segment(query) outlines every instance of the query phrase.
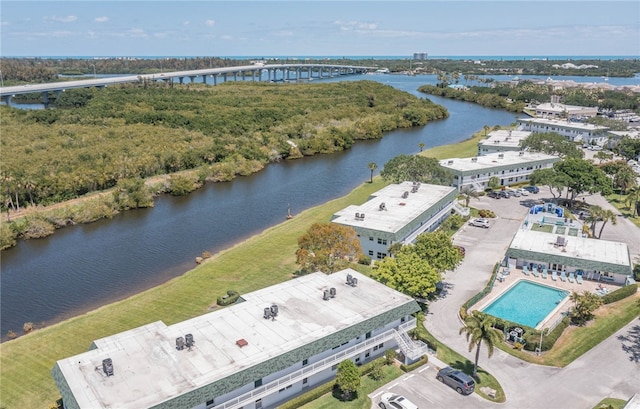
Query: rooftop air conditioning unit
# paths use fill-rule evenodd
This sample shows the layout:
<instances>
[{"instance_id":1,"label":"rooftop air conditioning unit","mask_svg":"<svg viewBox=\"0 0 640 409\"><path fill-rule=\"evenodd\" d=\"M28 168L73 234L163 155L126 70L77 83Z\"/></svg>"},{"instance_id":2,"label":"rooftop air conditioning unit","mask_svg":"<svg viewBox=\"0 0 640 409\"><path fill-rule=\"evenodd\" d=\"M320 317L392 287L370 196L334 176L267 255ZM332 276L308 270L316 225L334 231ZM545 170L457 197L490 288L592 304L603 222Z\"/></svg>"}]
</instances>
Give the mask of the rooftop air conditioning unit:
<instances>
[{"instance_id":1,"label":"rooftop air conditioning unit","mask_svg":"<svg viewBox=\"0 0 640 409\"><path fill-rule=\"evenodd\" d=\"M274 304L272 304L270 308L271 313L272 317L276 317L278 314L279 310L278 305Z\"/></svg>"},{"instance_id":2,"label":"rooftop air conditioning unit","mask_svg":"<svg viewBox=\"0 0 640 409\"><path fill-rule=\"evenodd\" d=\"M386 205L383 201L379 206L379 210L381 211L386 210Z\"/></svg>"},{"instance_id":3,"label":"rooftop air conditioning unit","mask_svg":"<svg viewBox=\"0 0 640 409\"><path fill-rule=\"evenodd\" d=\"M454 161L452 160L448 160L447 164L450 165L454 163Z\"/></svg>"},{"instance_id":4,"label":"rooftop air conditioning unit","mask_svg":"<svg viewBox=\"0 0 640 409\"><path fill-rule=\"evenodd\" d=\"M504 158L504 153L503 155L502 153L498 155L498 159L499 157L500 159Z\"/></svg>"},{"instance_id":5,"label":"rooftop air conditioning unit","mask_svg":"<svg viewBox=\"0 0 640 409\"><path fill-rule=\"evenodd\" d=\"M331 298L329 290L324 290L323 293L323 300L327 301L328 300Z\"/></svg>"},{"instance_id":6,"label":"rooftop air conditioning unit","mask_svg":"<svg viewBox=\"0 0 640 409\"><path fill-rule=\"evenodd\" d=\"M177 337L176 340L176 349L180 351L181 350L183 350L185 346L185 342L183 337Z\"/></svg>"},{"instance_id":7,"label":"rooftop air conditioning unit","mask_svg":"<svg viewBox=\"0 0 640 409\"><path fill-rule=\"evenodd\" d=\"M408 199L409 194L408 190L407 192L406 190L404 193L403 191L402 198L406 199L407 197Z\"/></svg>"},{"instance_id":8,"label":"rooftop air conditioning unit","mask_svg":"<svg viewBox=\"0 0 640 409\"><path fill-rule=\"evenodd\" d=\"M195 343L193 336L191 333L185 335L185 343L187 348L191 348Z\"/></svg>"},{"instance_id":9,"label":"rooftop air conditioning unit","mask_svg":"<svg viewBox=\"0 0 640 409\"><path fill-rule=\"evenodd\" d=\"M478 157L477 159L477 157L474 157L470 160L473 162L477 162Z\"/></svg>"},{"instance_id":10,"label":"rooftop air conditioning unit","mask_svg":"<svg viewBox=\"0 0 640 409\"><path fill-rule=\"evenodd\" d=\"M264 310L263 318L266 319L272 318L271 317L271 312L270 307L265 307Z\"/></svg>"},{"instance_id":11,"label":"rooftop air conditioning unit","mask_svg":"<svg viewBox=\"0 0 640 409\"><path fill-rule=\"evenodd\" d=\"M114 374L112 360L111 358L107 358L102 360L102 364L104 373L108 376L107 377L115 375Z\"/></svg>"},{"instance_id":12,"label":"rooftop air conditioning unit","mask_svg":"<svg viewBox=\"0 0 640 409\"><path fill-rule=\"evenodd\" d=\"M519 156L523 156L524 155L524 151L520 151L519 154Z\"/></svg>"},{"instance_id":13,"label":"rooftop air conditioning unit","mask_svg":"<svg viewBox=\"0 0 640 409\"><path fill-rule=\"evenodd\" d=\"M333 287L331 288L330 288L329 292L331 296L331 298L334 298L335 297L337 292L336 290L337 289Z\"/></svg>"}]
</instances>

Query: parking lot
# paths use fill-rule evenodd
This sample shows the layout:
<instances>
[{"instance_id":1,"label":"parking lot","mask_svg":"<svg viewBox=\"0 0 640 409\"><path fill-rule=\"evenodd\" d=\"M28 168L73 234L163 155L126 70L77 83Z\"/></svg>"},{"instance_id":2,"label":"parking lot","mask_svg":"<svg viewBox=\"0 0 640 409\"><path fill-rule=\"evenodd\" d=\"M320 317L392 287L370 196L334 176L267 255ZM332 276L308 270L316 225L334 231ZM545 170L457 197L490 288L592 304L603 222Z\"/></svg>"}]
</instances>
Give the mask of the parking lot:
<instances>
[{"instance_id":1,"label":"parking lot","mask_svg":"<svg viewBox=\"0 0 640 409\"><path fill-rule=\"evenodd\" d=\"M591 408L601 399L608 396L627 399L637 392L637 380L640 375L640 361L631 359L623 341L640 329L639 321L635 320L565 368L559 368L534 365L517 359L499 350L494 350L494 356L489 359L484 345L480 354L480 365L489 371L498 379L507 397L507 404L496 404L488 401L475 394L461 396L454 390L436 380L438 362L431 356L428 364L380 388L371 394L372 408L377 408L382 393L389 392L403 395L421 408L487 408L500 406L536 409L550 407ZM462 264L454 271L445 273L444 279L445 287L441 297L429 305L424 325L435 337L473 362L475 351L469 353L464 337L457 333L463 324L458 317L459 306L483 289L490 277L494 265L502 259L517 229L521 227L532 203L550 198L548 187L540 187L540 193L518 198L500 199L485 197L471 199L470 206L494 211L498 217L490 220L490 228L477 227L466 224L453 237L454 244L465 247L466 255ZM633 260L640 253L640 235L637 227L627 220L619 216L618 225L605 228L603 239L627 242ZM584 195L587 204L597 204L605 208L614 209L601 195ZM597 377L585 376L585 372L598 373Z\"/></svg>"}]
</instances>

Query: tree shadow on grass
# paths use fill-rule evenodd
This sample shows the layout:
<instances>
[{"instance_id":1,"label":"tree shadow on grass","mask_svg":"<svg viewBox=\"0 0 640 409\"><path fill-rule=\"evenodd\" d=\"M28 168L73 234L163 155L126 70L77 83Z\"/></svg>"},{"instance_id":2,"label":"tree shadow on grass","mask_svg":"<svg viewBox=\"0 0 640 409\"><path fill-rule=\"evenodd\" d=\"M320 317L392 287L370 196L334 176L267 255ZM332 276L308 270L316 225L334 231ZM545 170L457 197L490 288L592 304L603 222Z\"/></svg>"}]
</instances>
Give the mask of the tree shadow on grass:
<instances>
[{"instance_id":1,"label":"tree shadow on grass","mask_svg":"<svg viewBox=\"0 0 640 409\"><path fill-rule=\"evenodd\" d=\"M358 399L358 392L356 391L349 394L344 394L342 390L339 387L335 386L334 387L332 391L332 396L336 399L340 401L352 401Z\"/></svg>"},{"instance_id":2,"label":"tree shadow on grass","mask_svg":"<svg viewBox=\"0 0 640 409\"><path fill-rule=\"evenodd\" d=\"M472 376L474 367L474 363L468 359L464 362L457 360L456 362L450 365L453 368L461 371L472 377L475 381L477 385L481 385L481 380L479 376L474 377ZM489 375L487 372L480 367L478 367L477 374Z\"/></svg>"}]
</instances>

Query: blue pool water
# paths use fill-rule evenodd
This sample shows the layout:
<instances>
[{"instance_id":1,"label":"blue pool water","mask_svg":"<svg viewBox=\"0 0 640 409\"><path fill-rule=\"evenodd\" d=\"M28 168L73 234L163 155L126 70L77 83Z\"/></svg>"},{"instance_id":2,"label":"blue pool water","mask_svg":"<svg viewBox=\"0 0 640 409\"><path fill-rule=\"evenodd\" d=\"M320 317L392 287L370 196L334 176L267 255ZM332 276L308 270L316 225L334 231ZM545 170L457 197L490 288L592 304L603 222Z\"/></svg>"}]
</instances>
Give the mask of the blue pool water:
<instances>
[{"instance_id":1,"label":"blue pool water","mask_svg":"<svg viewBox=\"0 0 640 409\"><path fill-rule=\"evenodd\" d=\"M540 322L546 318L553 309L569 295L570 292L524 280L519 281L519 282L482 310L485 313L523 325L535 328Z\"/></svg>"}]
</instances>

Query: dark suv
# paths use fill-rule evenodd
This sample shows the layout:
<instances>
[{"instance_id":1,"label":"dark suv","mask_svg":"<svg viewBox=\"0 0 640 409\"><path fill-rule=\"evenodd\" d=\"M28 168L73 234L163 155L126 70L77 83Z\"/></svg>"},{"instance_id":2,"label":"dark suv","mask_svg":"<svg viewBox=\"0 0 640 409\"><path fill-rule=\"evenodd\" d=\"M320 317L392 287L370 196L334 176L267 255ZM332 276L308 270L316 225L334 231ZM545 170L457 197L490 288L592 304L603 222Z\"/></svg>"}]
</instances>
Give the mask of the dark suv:
<instances>
[{"instance_id":1,"label":"dark suv","mask_svg":"<svg viewBox=\"0 0 640 409\"><path fill-rule=\"evenodd\" d=\"M535 194L539 193L539 188L536 186L530 185L532 186L526 186L522 188L530 192Z\"/></svg>"},{"instance_id":2,"label":"dark suv","mask_svg":"<svg viewBox=\"0 0 640 409\"><path fill-rule=\"evenodd\" d=\"M500 196L498 192L494 191L489 191L487 194L487 196L491 198L500 199Z\"/></svg>"},{"instance_id":3,"label":"dark suv","mask_svg":"<svg viewBox=\"0 0 640 409\"><path fill-rule=\"evenodd\" d=\"M454 369L450 367L445 367L438 372L437 379L440 381L456 390L459 394L468 395L474 392L475 387L475 383L473 379L468 375L461 371Z\"/></svg>"}]
</instances>

